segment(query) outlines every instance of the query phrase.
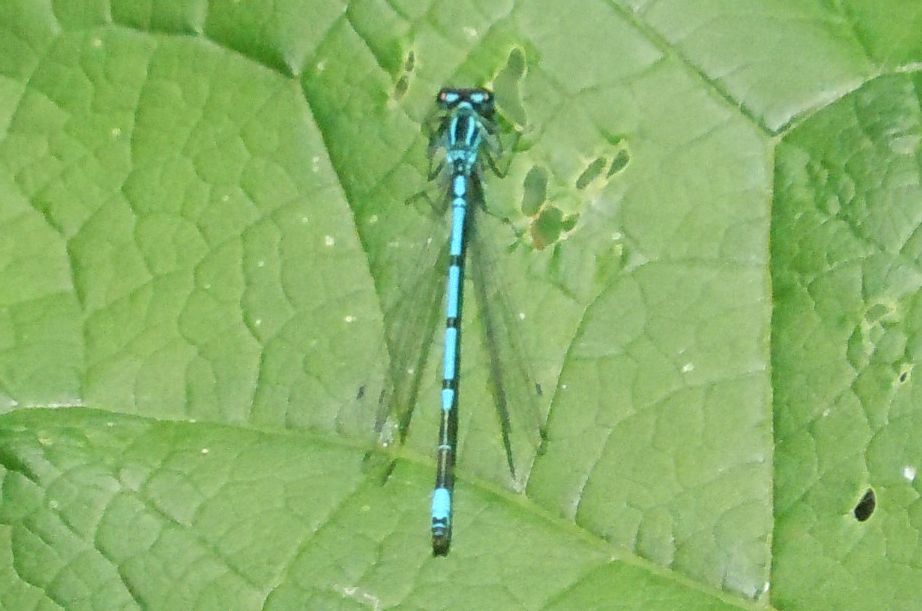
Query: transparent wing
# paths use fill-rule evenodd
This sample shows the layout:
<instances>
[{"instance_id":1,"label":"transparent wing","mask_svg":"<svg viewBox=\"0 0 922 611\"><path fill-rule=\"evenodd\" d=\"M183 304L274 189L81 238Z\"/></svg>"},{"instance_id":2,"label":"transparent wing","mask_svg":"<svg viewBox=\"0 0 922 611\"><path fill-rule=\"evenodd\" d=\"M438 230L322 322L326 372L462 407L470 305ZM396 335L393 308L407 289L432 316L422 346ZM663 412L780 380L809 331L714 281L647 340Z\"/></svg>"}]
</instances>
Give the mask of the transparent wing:
<instances>
[{"instance_id":1,"label":"transparent wing","mask_svg":"<svg viewBox=\"0 0 922 611\"><path fill-rule=\"evenodd\" d=\"M509 300L495 253L495 234L508 230L501 222L485 214L481 205L476 205L470 221L467 253L470 272L473 282L489 376L489 389L499 422L503 448L509 473L516 489L523 489L536 456L541 452L544 435L543 397L541 388L531 373L530 361L522 341L524 326Z\"/></svg>"},{"instance_id":2,"label":"transparent wing","mask_svg":"<svg viewBox=\"0 0 922 611\"><path fill-rule=\"evenodd\" d=\"M447 266L447 233L444 222L433 210L419 255L406 267L396 299L385 307L384 316L389 366L386 378L378 400L375 422L375 433L379 444L385 446L405 440L416 404L422 379L421 373L427 361L433 342L433 336L442 321L441 306L445 289L444 277Z\"/></svg>"},{"instance_id":3,"label":"transparent wing","mask_svg":"<svg viewBox=\"0 0 922 611\"><path fill-rule=\"evenodd\" d=\"M387 447L406 440L423 379L421 375L433 344L433 334L441 321L440 310L445 288L444 278L447 268L447 250L448 230L445 213L447 206L444 173L444 152L440 135L445 119L444 113L435 110L424 121L421 128L428 139L429 179L425 189L409 197L404 212L412 212L392 244L396 248L378 266L378 288L382 303L386 354L378 355L388 362L376 407L368 404L375 399L372 393L366 393L364 387L358 393L356 411L375 410L374 435L379 446Z\"/></svg>"},{"instance_id":4,"label":"transparent wing","mask_svg":"<svg viewBox=\"0 0 922 611\"><path fill-rule=\"evenodd\" d=\"M361 436L378 448L401 444L406 440L422 383L421 373L433 347L433 334L439 326L441 305L445 288L444 279L447 267L447 219L444 214L444 190L434 183L429 190L393 204L389 226L381 225L375 247L369 250L382 316L382 336L366 356L369 363L368 376L349 405L344 406L337 419L337 428L347 436ZM389 463L388 453L371 452L366 457L367 466ZM376 453L382 460L368 461Z\"/></svg>"}]
</instances>

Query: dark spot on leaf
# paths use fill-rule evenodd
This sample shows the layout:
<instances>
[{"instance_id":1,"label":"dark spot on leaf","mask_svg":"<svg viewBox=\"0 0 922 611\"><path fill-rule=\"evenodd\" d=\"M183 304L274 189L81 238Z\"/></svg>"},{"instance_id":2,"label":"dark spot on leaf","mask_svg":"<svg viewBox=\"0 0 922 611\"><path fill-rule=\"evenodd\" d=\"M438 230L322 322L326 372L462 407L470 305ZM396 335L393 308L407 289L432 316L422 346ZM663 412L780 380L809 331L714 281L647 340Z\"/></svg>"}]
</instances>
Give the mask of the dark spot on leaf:
<instances>
[{"instance_id":1,"label":"dark spot on leaf","mask_svg":"<svg viewBox=\"0 0 922 611\"><path fill-rule=\"evenodd\" d=\"M863 522L870 518L876 507L876 497L873 489L869 488L855 507L853 511L855 517L859 522Z\"/></svg>"},{"instance_id":2,"label":"dark spot on leaf","mask_svg":"<svg viewBox=\"0 0 922 611\"><path fill-rule=\"evenodd\" d=\"M546 201L548 180L546 173L541 167L534 166L527 174L523 182L522 212L528 216L533 216L537 214L541 206Z\"/></svg>"},{"instance_id":3,"label":"dark spot on leaf","mask_svg":"<svg viewBox=\"0 0 922 611\"><path fill-rule=\"evenodd\" d=\"M399 99L405 94L409 87L409 81L408 76L404 75L396 82L394 93L394 97Z\"/></svg>"},{"instance_id":4,"label":"dark spot on leaf","mask_svg":"<svg viewBox=\"0 0 922 611\"><path fill-rule=\"evenodd\" d=\"M539 383L535 383L535 390L537 395L539 396L543 396L543 391L541 386Z\"/></svg>"},{"instance_id":5,"label":"dark spot on leaf","mask_svg":"<svg viewBox=\"0 0 922 611\"><path fill-rule=\"evenodd\" d=\"M536 249L540 250L557 241L561 233L562 217L562 212L554 206L551 206L542 210L536 221L532 223L531 228L532 241Z\"/></svg>"},{"instance_id":6,"label":"dark spot on leaf","mask_svg":"<svg viewBox=\"0 0 922 611\"><path fill-rule=\"evenodd\" d=\"M600 157L593 161L582 173L576 180L575 185L577 189L582 190L597 178L602 172L608 161L604 158Z\"/></svg>"},{"instance_id":7,"label":"dark spot on leaf","mask_svg":"<svg viewBox=\"0 0 922 611\"><path fill-rule=\"evenodd\" d=\"M361 385L358 390L356 395L356 399L361 399L364 397L366 388L365 385Z\"/></svg>"},{"instance_id":8,"label":"dark spot on leaf","mask_svg":"<svg viewBox=\"0 0 922 611\"><path fill-rule=\"evenodd\" d=\"M407 72L412 72L415 67L415 54L413 50L410 50L407 54L405 62L404 70Z\"/></svg>"},{"instance_id":9,"label":"dark spot on leaf","mask_svg":"<svg viewBox=\"0 0 922 611\"><path fill-rule=\"evenodd\" d=\"M906 380L908 376L908 372L904 371L899 375L899 380L901 383L906 381Z\"/></svg>"},{"instance_id":10,"label":"dark spot on leaf","mask_svg":"<svg viewBox=\"0 0 922 611\"><path fill-rule=\"evenodd\" d=\"M614 174L624 169L630 161L630 156L627 150L622 149L617 153L612 162L606 177L610 177Z\"/></svg>"}]
</instances>

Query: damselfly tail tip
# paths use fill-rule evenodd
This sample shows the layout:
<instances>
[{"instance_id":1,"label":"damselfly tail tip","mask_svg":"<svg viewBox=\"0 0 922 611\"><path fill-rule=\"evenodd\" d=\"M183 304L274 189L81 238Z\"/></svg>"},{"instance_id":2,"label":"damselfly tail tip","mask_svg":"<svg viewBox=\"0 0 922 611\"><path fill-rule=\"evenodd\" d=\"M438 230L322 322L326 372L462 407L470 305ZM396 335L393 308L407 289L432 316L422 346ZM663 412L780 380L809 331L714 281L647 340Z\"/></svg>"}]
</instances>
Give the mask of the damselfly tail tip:
<instances>
[{"instance_id":1,"label":"damselfly tail tip","mask_svg":"<svg viewBox=\"0 0 922 611\"><path fill-rule=\"evenodd\" d=\"M446 556L448 553L450 545L450 530L442 527L435 527L432 532L432 547L434 556Z\"/></svg>"}]
</instances>

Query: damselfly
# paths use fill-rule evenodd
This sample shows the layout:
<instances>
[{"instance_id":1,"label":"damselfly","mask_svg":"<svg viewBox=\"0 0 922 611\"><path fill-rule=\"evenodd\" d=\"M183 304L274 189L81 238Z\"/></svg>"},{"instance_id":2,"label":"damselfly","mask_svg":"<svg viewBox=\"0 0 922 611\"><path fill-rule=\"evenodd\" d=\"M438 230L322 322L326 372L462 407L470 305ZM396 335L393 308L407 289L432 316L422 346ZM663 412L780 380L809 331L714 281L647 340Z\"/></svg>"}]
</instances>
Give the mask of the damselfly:
<instances>
[{"instance_id":1,"label":"damselfly","mask_svg":"<svg viewBox=\"0 0 922 611\"><path fill-rule=\"evenodd\" d=\"M439 128L438 138L433 141L435 148L444 154L444 159L436 163L436 168L447 167L449 177L452 218L449 248L443 378L441 397L441 415L437 451L436 478L431 511L432 546L435 554L445 554L450 543L455 442L459 332L466 217L476 169L480 167L480 148L489 141L494 110L492 93L484 89L466 90L443 89L438 93L437 104L447 113Z\"/></svg>"},{"instance_id":2,"label":"damselfly","mask_svg":"<svg viewBox=\"0 0 922 611\"><path fill-rule=\"evenodd\" d=\"M492 91L482 88L465 89L445 88L436 97L437 111L426 124L429 129L429 180L439 194L427 198L434 202L446 202L451 211L451 224L446 246L434 264L421 264L421 280L408 283L407 314L391 328L392 359L390 379L404 379L403 373L418 370L426 359L428 334L421 329L431 329L433 306L442 299L441 287L445 287L445 322L436 476L432 499L431 528L433 552L437 555L447 554L452 537L454 470L457 442L462 302L465 257L471 256L471 270L489 369L490 390L497 413L509 477L518 488L540 445L542 420L537 402L540 388L529 374L527 359L517 341L516 322L495 278L496 274L476 226L476 211L483 208L482 169L489 166L497 175L505 174L497 165L503 153ZM393 440L393 431L404 437L419 388L418 375L411 384L394 384L383 392L376 426L381 440L386 444ZM442 276L436 285L433 273Z\"/></svg>"},{"instance_id":3,"label":"damselfly","mask_svg":"<svg viewBox=\"0 0 922 611\"><path fill-rule=\"evenodd\" d=\"M451 209L451 228L448 249L449 257L446 290L446 321L444 341L443 375L440 408L441 417L438 436L436 478L432 501L431 524L433 553L446 554L450 544L452 521L452 503L456 441L460 330L464 260L467 247L467 219L476 195L482 192L480 181L483 166L487 164L499 175L495 161L502 152L495 122L495 106L492 92L486 89L446 89L439 91L436 102L440 111L436 127L430 139L430 178L447 178L447 193ZM506 429L510 423L503 389L496 389L503 395L499 416ZM510 469L514 472L515 466L511 450L507 451ZM504 431L506 445L510 443L509 435Z\"/></svg>"}]
</instances>

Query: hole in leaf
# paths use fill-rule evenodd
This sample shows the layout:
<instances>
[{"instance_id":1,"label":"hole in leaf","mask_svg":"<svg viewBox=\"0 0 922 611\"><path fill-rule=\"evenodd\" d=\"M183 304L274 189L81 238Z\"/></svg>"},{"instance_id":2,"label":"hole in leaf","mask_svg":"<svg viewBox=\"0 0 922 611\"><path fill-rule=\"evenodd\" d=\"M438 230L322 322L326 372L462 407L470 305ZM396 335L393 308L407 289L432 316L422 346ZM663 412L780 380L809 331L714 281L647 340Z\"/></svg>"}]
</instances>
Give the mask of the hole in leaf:
<instances>
[{"instance_id":1,"label":"hole in leaf","mask_svg":"<svg viewBox=\"0 0 922 611\"><path fill-rule=\"evenodd\" d=\"M863 522L870 518L876 507L876 497L873 489L869 488L855 507L853 511L855 517L859 522Z\"/></svg>"},{"instance_id":2,"label":"hole in leaf","mask_svg":"<svg viewBox=\"0 0 922 611\"><path fill-rule=\"evenodd\" d=\"M576 180L575 185L577 189L582 190L598 177L602 172L607 162L606 158L598 158L589 165Z\"/></svg>"},{"instance_id":3,"label":"hole in leaf","mask_svg":"<svg viewBox=\"0 0 922 611\"><path fill-rule=\"evenodd\" d=\"M524 76L526 68L526 62L524 50L519 47L513 47L510 52L506 64L506 68L515 79L519 80Z\"/></svg>"},{"instance_id":4,"label":"hole in leaf","mask_svg":"<svg viewBox=\"0 0 922 611\"><path fill-rule=\"evenodd\" d=\"M533 243L536 249L540 250L557 241L561 233L562 217L562 212L557 208L552 206L543 210L536 221L531 226L531 232Z\"/></svg>"},{"instance_id":5,"label":"hole in leaf","mask_svg":"<svg viewBox=\"0 0 922 611\"><path fill-rule=\"evenodd\" d=\"M614 174L624 169L630 161L630 156L627 150L622 149L617 153L612 162L606 177L610 177Z\"/></svg>"},{"instance_id":6,"label":"hole in leaf","mask_svg":"<svg viewBox=\"0 0 922 611\"><path fill-rule=\"evenodd\" d=\"M522 210L525 215L529 216L533 216L537 214L541 206L546 201L548 179L545 171L535 165L527 174L523 182L524 191L522 201Z\"/></svg>"},{"instance_id":7,"label":"hole in leaf","mask_svg":"<svg viewBox=\"0 0 922 611\"><path fill-rule=\"evenodd\" d=\"M500 100L502 114L513 124L521 126L527 124L527 119L521 99L521 82L527 70L527 62L524 49L514 46L510 51L504 66L495 75L492 81L493 90L497 100Z\"/></svg>"},{"instance_id":8,"label":"hole in leaf","mask_svg":"<svg viewBox=\"0 0 922 611\"><path fill-rule=\"evenodd\" d=\"M395 98L401 98L405 94L409 87L409 80L407 76L403 74L397 82L395 86L394 95Z\"/></svg>"}]
</instances>

